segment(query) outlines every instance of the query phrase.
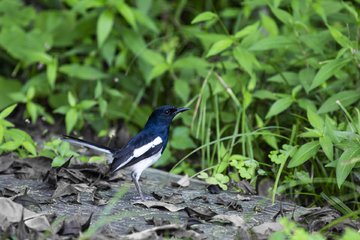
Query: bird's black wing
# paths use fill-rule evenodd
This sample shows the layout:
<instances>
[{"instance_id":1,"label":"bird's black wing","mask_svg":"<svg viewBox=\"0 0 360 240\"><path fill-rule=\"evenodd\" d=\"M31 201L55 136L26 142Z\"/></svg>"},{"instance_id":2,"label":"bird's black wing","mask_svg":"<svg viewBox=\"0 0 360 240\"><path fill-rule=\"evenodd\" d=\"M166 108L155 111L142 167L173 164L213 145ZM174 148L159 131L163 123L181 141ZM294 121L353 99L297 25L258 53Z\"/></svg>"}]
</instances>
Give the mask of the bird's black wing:
<instances>
[{"instance_id":1,"label":"bird's black wing","mask_svg":"<svg viewBox=\"0 0 360 240\"><path fill-rule=\"evenodd\" d=\"M111 171L114 171L128 167L133 165L144 159L148 158L162 150L162 144L160 144L153 147L151 148L140 156L136 157L133 156L133 150L126 148L121 149L113 155L114 159L111 165Z\"/></svg>"}]
</instances>

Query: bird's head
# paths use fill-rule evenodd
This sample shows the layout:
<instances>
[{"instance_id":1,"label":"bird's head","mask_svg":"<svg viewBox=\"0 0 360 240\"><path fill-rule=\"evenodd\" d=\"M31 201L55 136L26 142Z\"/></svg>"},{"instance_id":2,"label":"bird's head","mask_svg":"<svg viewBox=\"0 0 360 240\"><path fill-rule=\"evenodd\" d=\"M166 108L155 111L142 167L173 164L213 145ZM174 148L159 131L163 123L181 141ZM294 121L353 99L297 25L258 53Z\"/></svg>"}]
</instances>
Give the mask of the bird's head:
<instances>
[{"instance_id":1,"label":"bird's head","mask_svg":"<svg viewBox=\"0 0 360 240\"><path fill-rule=\"evenodd\" d=\"M164 106L163 106L156 108L150 116L146 124L146 126L154 125L169 126L174 117L179 113L189 110L189 108L176 108L172 106L166 105Z\"/></svg>"}]
</instances>

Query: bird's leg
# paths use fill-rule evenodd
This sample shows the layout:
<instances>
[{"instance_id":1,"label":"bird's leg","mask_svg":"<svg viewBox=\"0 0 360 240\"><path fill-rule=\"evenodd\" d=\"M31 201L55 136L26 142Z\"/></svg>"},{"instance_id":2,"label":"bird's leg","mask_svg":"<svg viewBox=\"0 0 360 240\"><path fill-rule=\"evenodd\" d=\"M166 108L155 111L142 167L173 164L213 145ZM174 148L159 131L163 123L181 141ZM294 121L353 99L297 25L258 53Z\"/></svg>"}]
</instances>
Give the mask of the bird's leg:
<instances>
[{"instance_id":1,"label":"bird's leg","mask_svg":"<svg viewBox=\"0 0 360 240\"><path fill-rule=\"evenodd\" d=\"M146 201L142 193L142 191L140 185L138 181L139 177L136 173L137 172L132 172L131 175L133 181L136 187L141 199L144 201Z\"/></svg>"}]
</instances>

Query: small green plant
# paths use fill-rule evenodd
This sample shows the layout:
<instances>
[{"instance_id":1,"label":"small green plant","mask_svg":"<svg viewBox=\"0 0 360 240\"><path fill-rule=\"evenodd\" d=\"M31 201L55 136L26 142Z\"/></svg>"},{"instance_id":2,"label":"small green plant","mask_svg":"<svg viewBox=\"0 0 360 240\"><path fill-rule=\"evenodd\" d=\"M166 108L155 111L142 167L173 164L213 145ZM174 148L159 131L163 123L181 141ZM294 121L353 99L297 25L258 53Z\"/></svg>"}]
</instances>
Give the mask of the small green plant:
<instances>
[{"instance_id":1,"label":"small green plant","mask_svg":"<svg viewBox=\"0 0 360 240\"><path fill-rule=\"evenodd\" d=\"M209 177L208 173L202 172L198 175L198 178L205 179L206 182L210 184L217 185L219 185L223 190L227 190L228 189L227 185L224 185L230 180L228 176L218 173L213 176L214 177Z\"/></svg>"},{"instance_id":2,"label":"small green plant","mask_svg":"<svg viewBox=\"0 0 360 240\"><path fill-rule=\"evenodd\" d=\"M14 128L14 124L4 119L9 115L10 115L17 105L15 104L3 110L0 114L0 155L4 151L10 152L11 151L17 151L18 155L22 158L29 156L37 156L36 145L30 136L25 132L19 129Z\"/></svg>"},{"instance_id":3,"label":"small green plant","mask_svg":"<svg viewBox=\"0 0 360 240\"><path fill-rule=\"evenodd\" d=\"M299 240L323 240L328 239L319 233L311 234L307 232L304 228L300 227L298 227L296 222L292 221L289 221L289 219L285 217L280 219L280 223L283 225L284 229L283 231L278 231L273 234L269 239L270 240L284 239Z\"/></svg>"},{"instance_id":4,"label":"small green plant","mask_svg":"<svg viewBox=\"0 0 360 240\"><path fill-rule=\"evenodd\" d=\"M54 137L48 142L44 142L44 148L40 150L39 155L41 156L45 156L53 159L52 166L60 166L65 163L68 159L66 159L72 156L79 157L81 158L79 159L85 162L88 162L88 160L85 156L81 156L77 153L71 150L70 148L70 144L66 142L61 141L60 139L55 139Z\"/></svg>"}]
</instances>

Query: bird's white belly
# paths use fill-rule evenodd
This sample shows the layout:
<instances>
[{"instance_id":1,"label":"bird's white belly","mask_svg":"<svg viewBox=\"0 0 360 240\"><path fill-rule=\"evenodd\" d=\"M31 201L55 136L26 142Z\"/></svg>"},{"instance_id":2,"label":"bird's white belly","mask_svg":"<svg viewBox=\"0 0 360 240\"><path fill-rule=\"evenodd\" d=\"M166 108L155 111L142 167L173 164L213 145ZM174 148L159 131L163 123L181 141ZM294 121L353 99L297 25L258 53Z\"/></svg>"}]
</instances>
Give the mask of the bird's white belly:
<instances>
[{"instance_id":1,"label":"bird's white belly","mask_svg":"<svg viewBox=\"0 0 360 240\"><path fill-rule=\"evenodd\" d=\"M162 149L160 149L156 154L146 159L144 159L135 164L125 168L135 172L139 177L144 170L152 165L159 159L161 155Z\"/></svg>"}]
</instances>

